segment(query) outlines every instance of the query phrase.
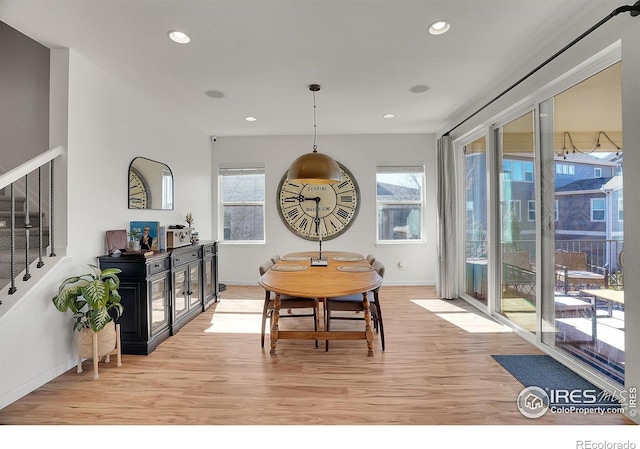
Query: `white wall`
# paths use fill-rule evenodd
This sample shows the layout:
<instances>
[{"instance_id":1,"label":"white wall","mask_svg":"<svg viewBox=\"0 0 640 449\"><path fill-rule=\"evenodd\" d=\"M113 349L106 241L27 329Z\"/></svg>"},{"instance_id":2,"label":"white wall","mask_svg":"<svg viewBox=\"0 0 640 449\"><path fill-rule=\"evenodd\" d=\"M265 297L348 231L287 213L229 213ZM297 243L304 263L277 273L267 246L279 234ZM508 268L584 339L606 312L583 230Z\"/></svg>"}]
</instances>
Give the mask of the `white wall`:
<instances>
[{"instance_id":1,"label":"white wall","mask_svg":"<svg viewBox=\"0 0 640 449\"><path fill-rule=\"evenodd\" d=\"M208 135L187 125L168 111L164 112L152 99L142 96L128 86L73 51L55 50L52 54L52 115L51 145L66 145L67 153L56 163L58 187L68 186L68 196L61 204L63 215L67 211L68 230L56 243L56 252L60 257L65 251L64 244L68 238L67 257L62 257L57 265L47 258L46 274L36 273L33 289L24 294L25 288L18 285L18 291L13 298L3 297L3 313L0 317L0 409L74 366L75 360L71 315L58 312L51 302L59 284L68 276L87 272L89 263L96 264L96 257L105 253L105 231L111 229L128 229L129 220L157 220L162 224L183 223L185 214L191 211L202 239L211 239L211 146ZM175 211L141 211L128 209L128 165L135 156L143 156L166 163L172 169L175 180ZM68 122L61 116L68 109Z\"/></svg>"},{"instance_id":2,"label":"white wall","mask_svg":"<svg viewBox=\"0 0 640 449\"><path fill-rule=\"evenodd\" d=\"M341 250L375 254L386 266L385 285L427 285L435 283L436 254L435 249L435 144L434 135L420 135L322 135L317 137L318 151L331 156L350 170L358 183L361 195L361 209L354 223L345 233L335 239L323 242L323 250ZM258 277L258 266L273 255L299 251L315 251L318 247L317 243L298 238L284 226L277 212L276 203L276 191L279 182L293 160L299 156L312 150L312 136L267 136L263 137L219 137L217 142L213 144L213 169L216 174L220 164L237 163L264 163L266 174L266 244L243 244L221 243L219 272L222 283L256 286ZM376 187L376 162L421 162L426 164L426 229L427 243L420 245L385 244L376 246L376 207L375 203ZM218 223L218 209L214 208L214 237L222 230ZM213 187L214 198L218 198L218 187L215 181ZM404 270L397 265L400 261L404 262Z\"/></svg>"}]
</instances>

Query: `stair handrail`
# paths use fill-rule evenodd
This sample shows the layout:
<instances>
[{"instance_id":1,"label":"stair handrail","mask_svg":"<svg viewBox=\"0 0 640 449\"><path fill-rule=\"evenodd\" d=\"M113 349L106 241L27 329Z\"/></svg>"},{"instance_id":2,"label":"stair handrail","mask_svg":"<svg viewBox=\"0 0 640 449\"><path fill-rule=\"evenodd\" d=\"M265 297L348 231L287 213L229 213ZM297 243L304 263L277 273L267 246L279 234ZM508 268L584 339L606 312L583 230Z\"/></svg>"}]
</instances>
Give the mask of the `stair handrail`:
<instances>
[{"instance_id":1,"label":"stair handrail","mask_svg":"<svg viewBox=\"0 0 640 449\"><path fill-rule=\"evenodd\" d=\"M28 181L30 173L37 172L38 176L37 206L38 210L38 262L36 267L41 269L44 265L43 256L43 220L42 201L41 168L48 165L50 169L50 209L49 244L51 248L50 257L55 257L53 220L54 212L54 160L63 154L63 146L59 146L42 153L0 176L0 191L9 187L11 204L10 217L10 283L8 294L13 294L17 291L16 282L16 226L15 193L15 183L24 177L25 199L24 213L25 217L24 229L25 241L25 268L23 281L27 281L32 277L29 270L31 261L30 254L30 231L32 227L29 217L29 192Z\"/></svg>"},{"instance_id":2,"label":"stair handrail","mask_svg":"<svg viewBox=\"0 0 640 449\"><path fill-rule=\"evenodd\" d=\"M59 146L46 151L13 169L1 175L0 176L0 190L10 185L28 174L58 157L63 154L63 146Z\"/></svg>"}]
</instances>

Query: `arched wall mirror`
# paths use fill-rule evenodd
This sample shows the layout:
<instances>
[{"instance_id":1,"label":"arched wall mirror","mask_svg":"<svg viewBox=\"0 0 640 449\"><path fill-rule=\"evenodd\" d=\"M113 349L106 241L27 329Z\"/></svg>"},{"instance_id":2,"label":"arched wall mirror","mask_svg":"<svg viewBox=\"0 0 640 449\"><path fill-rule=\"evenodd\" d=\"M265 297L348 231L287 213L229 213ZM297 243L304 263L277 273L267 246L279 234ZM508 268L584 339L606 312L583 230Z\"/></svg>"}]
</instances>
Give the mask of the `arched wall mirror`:
<instances>
[{"instance_id":1,"label":"arched wall mirror","mask_svg":"<svg viewBox=\"0 0 640 449\"><path fill-rule=\"evenodd\" d=\"M174 187L173 176L170 168L165 164L142 157L135 157L130 164L129 169L128 209L137 209L174 210Z\"/></svg>"}]
</instances>

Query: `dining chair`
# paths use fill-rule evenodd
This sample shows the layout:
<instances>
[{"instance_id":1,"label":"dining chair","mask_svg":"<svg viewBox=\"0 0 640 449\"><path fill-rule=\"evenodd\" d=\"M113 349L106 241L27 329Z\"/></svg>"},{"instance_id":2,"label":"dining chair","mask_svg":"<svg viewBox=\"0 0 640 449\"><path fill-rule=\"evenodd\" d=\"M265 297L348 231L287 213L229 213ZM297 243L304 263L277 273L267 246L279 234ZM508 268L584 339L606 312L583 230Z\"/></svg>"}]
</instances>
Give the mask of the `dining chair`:
<instances>
[{"instance_id":1,"label":"dining chair","mask_svg":"<svg viewBox=\"0 0 640 449\"><path fill-rule=\"evenodd\" d=\"M374 255L372 254L368 254L366 257L366 259L369 264L373 264L374 263L376 259Z\"/></svg>"},{"instance_id":2,"label":"dining chair","mask_svg":"<svg viewBox=\"0 0 640 449\"><path fill-rule=\"evenodd\" d=\"M363 297L362 293L339 297L327 298L324 303L325 307L325 329L329 332L331 320L365 320L364 315L359 313L364 311L363 301ZM367 292L370 306L371 317L376 333L380 334L382 350L385 351L385 342L383 321L379 297L380 286L371 292ZM371 265L383 279L386 268L382 262L375 260ZM334 315L333 312L356 312L355 314L345 315ZM325 341L325 350L328 351L329 341Z\"/></svg>"},{"instance_id":3,"label":"dining chair","mask_svg":"<svg viewBox=\"0 0 640 449\"><path fill-rule=\"evenodd\" d=\"M280 295L281 303L281 311L287 309L287 314L280 312L280 318L301 317L313 317L314 327L314 331L317 331L317 307L318 303L316 298L310 298L296 297L282 294ZM275 295L270 291L265 289L265 297L262 318L261 341L261 347L264 348L266 325L267 318L269 318L270 323L273 318L273 314L275 301ZM275 263L270 259L259 266L259 272L262 277ZM294 312L294 310L301 310L303 309L312 309L312 312ZM315 346L318 347L318 342L316 339Z\"/></svg>"},{"instance_id":4,"label":"dining chair","mask_svg":"<svg viewBox=\"0 0 640 449\"><path fill-rule=\"evenodd\" d=\"M278 254L274 255L271 259L272 263L274 264L280 260L280 256L281 255Z\"/></svg>"}]
</instances>

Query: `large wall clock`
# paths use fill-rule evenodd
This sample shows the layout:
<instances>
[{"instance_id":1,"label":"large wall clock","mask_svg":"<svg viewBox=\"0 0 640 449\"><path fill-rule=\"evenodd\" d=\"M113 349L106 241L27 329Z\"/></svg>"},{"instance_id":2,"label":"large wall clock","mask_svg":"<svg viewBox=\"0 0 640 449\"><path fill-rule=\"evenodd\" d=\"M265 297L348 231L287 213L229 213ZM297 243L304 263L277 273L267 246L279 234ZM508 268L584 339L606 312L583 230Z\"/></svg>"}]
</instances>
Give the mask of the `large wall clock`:
<instances>
[{"instance_id":1,"label":"large wall clock","mask_svg":"<svg viewBox=\"0 0 640 449\"><path fill-rule=\"evenodd\" d=\"M342 181L334 184L310 184L287 181L287 173L282 177L277 190L277 206L280 217L287 228L299 237L309 240L318 240L321 234L323 239L330 240L344 233L351 225L357 216L360 206L360 192L357 182L349 170L338 162L342 173Z\"/></svg>"},{"instance_id":2,"label":"large wall clock","mask_svg":"<svg viewBox=\"0 0 640 449\"><path fill-rule=\"evenodd\" d=\"M149 204L149 191L146 182L141 174L131 167L129 173L129 209L146 209Z\"/></svg>"}]
</instances>

